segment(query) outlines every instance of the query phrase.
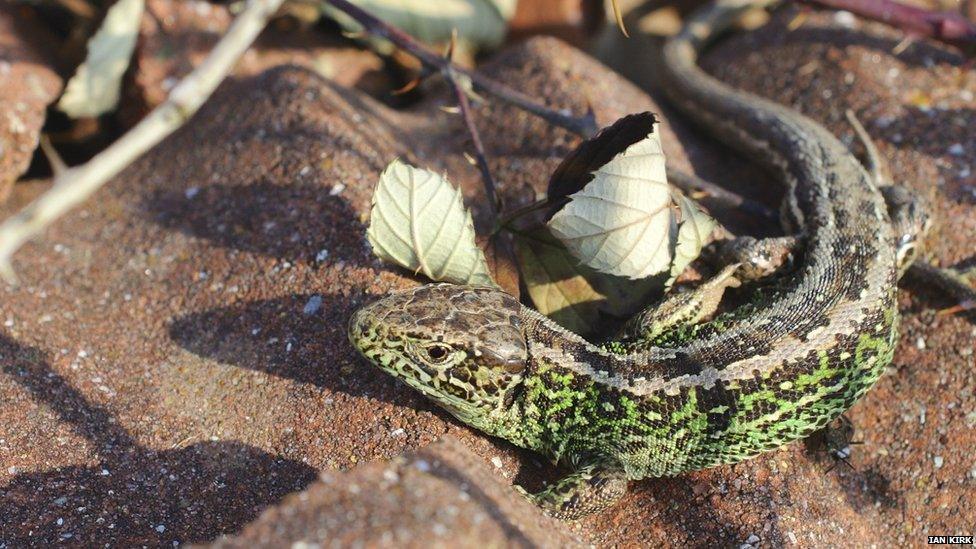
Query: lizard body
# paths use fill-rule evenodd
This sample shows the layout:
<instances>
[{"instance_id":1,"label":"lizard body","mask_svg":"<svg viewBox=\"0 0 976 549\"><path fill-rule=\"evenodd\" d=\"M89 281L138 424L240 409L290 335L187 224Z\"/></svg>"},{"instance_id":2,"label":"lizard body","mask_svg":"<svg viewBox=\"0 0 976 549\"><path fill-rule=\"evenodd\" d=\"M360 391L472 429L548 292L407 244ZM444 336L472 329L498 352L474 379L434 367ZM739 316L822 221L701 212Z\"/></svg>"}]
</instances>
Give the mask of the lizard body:
<instances>
[{"instance_id":1,"label":"lizard body","mask_svg":"<svg viewBox=\"0 0 976 549\"><path fill-rule=\"evenodd\" d=\"M412 386L473 427L573 465L576 472L532 498L553 515L572 519L605 508L625 492L627 480L671 475L746 459L815 432L845 411L876 382L892 358L897 336L897 240L881 193L854 155L822 126L788 108L726 86L701 71L696 63L699 50L749 2L721 0L693 18L665 47L661 75L676 105L693 119L775 173L785 184L784 225L797 234L804 248L791 278L757 305L696 325L675 337L632 337L597 347L496 289L431 284L389 296L357 311L350 322L350 340L369 360Z\"/></svg>"}]
</instances>

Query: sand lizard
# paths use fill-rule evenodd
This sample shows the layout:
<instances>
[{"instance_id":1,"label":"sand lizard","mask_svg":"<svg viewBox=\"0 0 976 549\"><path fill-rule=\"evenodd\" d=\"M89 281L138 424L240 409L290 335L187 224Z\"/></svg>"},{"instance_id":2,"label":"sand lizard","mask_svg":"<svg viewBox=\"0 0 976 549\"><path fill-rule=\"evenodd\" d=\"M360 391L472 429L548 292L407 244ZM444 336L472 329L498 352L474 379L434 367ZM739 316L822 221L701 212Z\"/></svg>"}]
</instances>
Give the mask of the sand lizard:
<instances>
[{"instance_id":1,"label":"sand lizard","mask_svg":"<svg viewBox=\"0 0 976 549\"><path fill-rule=\"evenodd\" d=\"M571 465L575 472L531 497L551 515L571 519L606 508L624 494L629 480L670 475L740 461L813 433L844 412L876 382L892 358L897 338L896 286L900 263L910 262L915 233L896 234L880 189L846 147L823 127L789 108L728 87L703 72L697 65L698 53L751 2L720 0L695 14L663 50L662 83L675 105L702 126L770 170L785 183L784 226L803 246L791 276L761 302L701 323L699 293L682 294L685 315L670 320L652 310L629 328L630 338L599 345L589 343L497 289L432 284L388 296L357 311L349 324L350 339L366 358L431 399L470 426Z\"/></svg>"}]
</instances>

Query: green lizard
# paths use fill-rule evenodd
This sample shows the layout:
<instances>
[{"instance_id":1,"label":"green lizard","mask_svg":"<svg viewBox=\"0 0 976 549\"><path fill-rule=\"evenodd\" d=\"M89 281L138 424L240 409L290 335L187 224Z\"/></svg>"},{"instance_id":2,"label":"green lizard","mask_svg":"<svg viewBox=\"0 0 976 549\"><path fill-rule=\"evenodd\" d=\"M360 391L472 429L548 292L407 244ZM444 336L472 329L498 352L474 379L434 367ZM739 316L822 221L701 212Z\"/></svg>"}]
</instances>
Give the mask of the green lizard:
<instances>
[{"instance_id":1,"label":"green lizard","mask_svg":"<svg viewBox=\"0 0 976 549\"><path fill-rule=\"evenodd\" d=\"M660 75L676 106L705 127L773 171L785 184L784 223L803 248L791 277L759 302L704 322L716 300L708 290L678 295L634 318L621 339L597 347L496 289L432 284L389 296L356 311L349 326L350 339L366 358L430 398L466 424L571 465L576 472L530 497L552 515L570 520L606 508L624 494L629 480L669 475L743 460L813 433L844 412L877 381L892 357L897 337L896 283L901 267L912 262L916 220L890 221L882 193L853 155L824 128L793 110L725 86L697 68L697 53L750 2L721 0L698 13L665 47ZM762 243L747 250L762 252Z\"/></svg>"}]
</instances>

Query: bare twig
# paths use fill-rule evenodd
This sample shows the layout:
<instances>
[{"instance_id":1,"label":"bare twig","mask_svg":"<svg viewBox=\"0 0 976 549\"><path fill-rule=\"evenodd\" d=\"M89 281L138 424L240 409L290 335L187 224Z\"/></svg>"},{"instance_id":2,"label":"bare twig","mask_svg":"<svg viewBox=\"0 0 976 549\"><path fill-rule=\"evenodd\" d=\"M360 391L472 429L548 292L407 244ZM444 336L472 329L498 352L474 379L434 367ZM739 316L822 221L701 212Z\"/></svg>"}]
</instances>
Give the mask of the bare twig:
<instances>
[{"instance_id":1,"label":"bare twig","mask_svg":"<svg viewBox=\"0 0 976 549\"><path fill-rule=\"evenodd\" d=\"M66 170L55 176L52 188L0 226L0 276L12 283L16 280L11 263L12 255L28 240L42 231L54 220L86 199L131 162L175 130L191 117L230 71L238 59L251 44L284 0L249 0L245 8L203 63L174 88L165 102L153 110L130 131L85 164Z\"/></svg>"},{"instance_id":2,"label":"bare twig","mask_svg":"<svg viewBox=\"0 0 976 549\"><path fill-rule=\"evenodd\" d=\"M490 171L482 140L474 122L469 99L466 91L450 69L445 74L453 87L460 109L460 113L471 137L475 152L475 159L481 174L493 224L497 222L498 213L500 209L495 182Z\"/></svg>"},{"instance_id":3,"label":"bare twig","mask_svg":"<svg viewBox=\"0 0 976 549\"><path fill-rule=\"evenodd\" d=\"M386 39L416 58L429 69L443 73L448 70L469 79L475 89L494 96L505 102L537 116L554 125L583 136L593 135L597 128L592 116L577 117L553 110L537 103L531 98L498 82L484 76L477 72L469 71L455 65L449 60L426 48L405 32L380 20L347 0L323 0L353 19L363 27L367 33Z\"/></svg>"},{"instance_id":4,"label":"bare twig","mask_svg":"<svg viewBox=\"0 0 976 549\"><path fill-rule=\"evenodd\" d=\"M775 222L778 218L775 212L761 203L751 200L692 174L674 169L667 168L667 178L669 182L686 193L704 192L710 196L718 203L729 208L739 210L747 214L767 219Z\"/></svg>"},{"instance_id":5,"label":"bare twig","mask_svg":"<svg viewBox=\"0 0 976 549\"><path fill-rule=\"evenodd\" d=\"M46 135L42 135L39 140L39 147L50 165L52 172L56 176L68 170L68 167L52 144L49 137Z\"/></svg>"},{"instance_id":6,"label":"bare twig","mask_svg":"<svg viewBox=\"0 0 976 549\"><path fill-rule=\"evenodd\" d=\"M947 11L931 11L888 0L797 0L801 3L847 11L869 19L880 21L913 34L930 38L952 45L966 51L972 51L976 44L976 24L959 13Z\"/></svg>"}]
</instances>

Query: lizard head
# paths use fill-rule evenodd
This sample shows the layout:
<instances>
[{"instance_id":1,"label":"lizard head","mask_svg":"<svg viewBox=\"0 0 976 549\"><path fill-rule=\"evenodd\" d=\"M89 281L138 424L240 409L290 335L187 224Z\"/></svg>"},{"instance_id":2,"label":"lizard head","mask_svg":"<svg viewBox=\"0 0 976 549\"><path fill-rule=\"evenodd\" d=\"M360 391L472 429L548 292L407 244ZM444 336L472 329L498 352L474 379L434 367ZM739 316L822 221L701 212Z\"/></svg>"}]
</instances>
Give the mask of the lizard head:
<instances>
[{"instance_id":1,"label":"lizard head","mask_svg":"<svg viewBox=\"0 0 976 549\"><path fill-rule=\"evenodd\" d=\"M515 298L499 290L444 284L432 284L393 294L359 309L350 319L349 336L352 344L372 363L427 396L464 422L489 433L504 436L500 422L510 407L527 365L527 346L520 316L520 304Z\"/></svg>"}]
</instances>

